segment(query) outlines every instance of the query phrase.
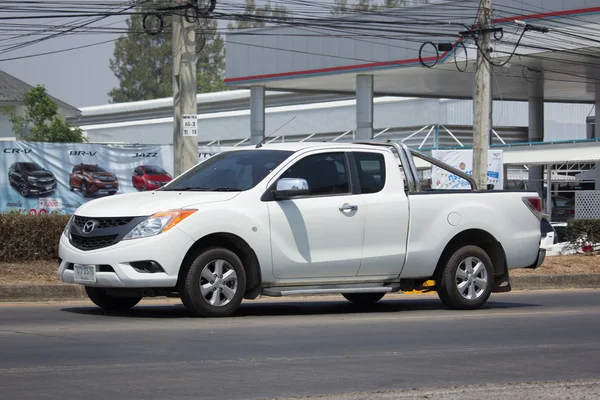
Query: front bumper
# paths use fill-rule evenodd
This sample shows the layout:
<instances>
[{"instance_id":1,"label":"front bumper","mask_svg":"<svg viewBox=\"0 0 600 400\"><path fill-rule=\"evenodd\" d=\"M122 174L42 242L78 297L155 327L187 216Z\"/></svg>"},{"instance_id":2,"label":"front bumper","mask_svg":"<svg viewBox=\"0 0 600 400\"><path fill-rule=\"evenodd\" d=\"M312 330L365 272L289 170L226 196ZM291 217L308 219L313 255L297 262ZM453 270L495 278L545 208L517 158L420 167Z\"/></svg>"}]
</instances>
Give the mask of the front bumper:
<instances>
[{"instance_id":1,"label":"front bumper","mask_svg":"<svg viewBox=\"0 0 600 400\"><path fill-rule=\"evenodd\" d=\"M37 184L29 184L28 189L29 187L29 193L34 194L39 194L50 193L56 189L57 185L56 183L44 184L39 184L35 183Z\"/></svg>"},{"instance_id":2,"label":"front bumper","mask_svg":"<svg viewBox=\"0 0 600 400\"><path fill-rule=\"evenodd\" d=\"M121 241L114 245L96 250L85 251L75 248L63 233L59 243L59 256L61 260L58 270L58 280L67 283L74 283L74 272L71 268L73 264L96 265L96 283L85 285L90 286L112 288L150 288L154 287L167 288L176 286L179 271L184 258L194 242L190 237L175 226L167 232L153 237ZM151 273L138 272L129 264L138 261L154 261L161 265L165 272Z\"/></svg>"},{"instance_id":3,"label":"front bumper","mask_svg":"<svg viewBox=\"0 0 600 400\"><path fill-rule=\"evenodd\" d=\"M89 191L97 192L98 191L118 191L119 187L119 186L118 182L110 182L92 181L89 187Z\"/></svg>"}]
</instances>

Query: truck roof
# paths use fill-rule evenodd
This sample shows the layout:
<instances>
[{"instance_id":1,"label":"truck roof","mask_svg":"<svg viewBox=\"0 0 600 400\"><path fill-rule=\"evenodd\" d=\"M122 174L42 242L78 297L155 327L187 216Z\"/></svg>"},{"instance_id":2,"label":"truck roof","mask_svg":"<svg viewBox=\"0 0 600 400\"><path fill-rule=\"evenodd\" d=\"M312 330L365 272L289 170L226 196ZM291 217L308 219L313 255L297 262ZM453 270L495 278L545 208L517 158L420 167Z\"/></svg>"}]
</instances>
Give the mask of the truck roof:
<instances>
[{"instance_id":1,"label":"truck roof","mask_svg":"<svg viewBox=\"0 0 600 400\"><path fill-rule=\"evenodd\" d=\"M261 148L264 149L277 150L292 151L294 152L309 149L319 148L334 149L346 149L350 148L363 149L384 149L382 148L369 145L344 142L312 142L306 142L276 143L270 144L263 144ZM255 146L240 146L240 149L247 149L252 148Z\"/></svg>"}]
</instances>

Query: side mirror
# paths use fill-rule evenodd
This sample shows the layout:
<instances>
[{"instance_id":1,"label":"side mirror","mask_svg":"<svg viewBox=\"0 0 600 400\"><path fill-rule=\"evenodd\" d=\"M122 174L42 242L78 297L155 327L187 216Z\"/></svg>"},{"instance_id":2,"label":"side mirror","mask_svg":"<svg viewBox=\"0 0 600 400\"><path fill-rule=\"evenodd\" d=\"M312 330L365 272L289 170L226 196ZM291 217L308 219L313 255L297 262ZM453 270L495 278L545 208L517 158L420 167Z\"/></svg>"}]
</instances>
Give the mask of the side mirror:
<instances>
[{"instance_id":1,"label":"side mirror","mask_svg":"<svg viewBox=\"0 0 600 400\"><path fill-rule=\"evenodd\" d=\"M281 178L277 183L276 190L272 191L273 197L277 200L282 200L289 199L294 197L307 195L310 193L307 181L305 179L297 178Z\"/></svg>"}]
</instances>

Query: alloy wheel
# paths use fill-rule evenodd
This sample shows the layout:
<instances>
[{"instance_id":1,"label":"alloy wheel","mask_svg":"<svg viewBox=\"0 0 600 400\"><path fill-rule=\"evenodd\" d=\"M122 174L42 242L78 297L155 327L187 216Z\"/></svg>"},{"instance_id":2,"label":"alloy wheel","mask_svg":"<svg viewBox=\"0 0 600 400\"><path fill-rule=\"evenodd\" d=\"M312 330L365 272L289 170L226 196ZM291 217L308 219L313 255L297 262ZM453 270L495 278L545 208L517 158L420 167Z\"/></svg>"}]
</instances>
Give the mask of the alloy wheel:
<instances>
[{"instance_id":1,"label":"alloy wheel","mask_svg":"<svg viewBox=\"0 0 600 400\"><path fill-rule=\"evenodd\" d=\"M230 303L236 294L238 289L238 277L232 265L224 259L217 259L208 263L203 269L201 273L200 284L200 290L203 298L211 305L217 307L225 306Z\"/></svg>"},{"instance_id":2,"label":"alloy wheel","mask_svg":"<svg viewBox=\"0 0 600 400\"><path fill-rule=\"evenodd\" d=\"M466 257L459 265L456 271L455 281L458 291L462 297L468 300L476 300L483 296L489 284L488 275L487 270L483 261L476 257Z\"/></svg>"}]
</instances>

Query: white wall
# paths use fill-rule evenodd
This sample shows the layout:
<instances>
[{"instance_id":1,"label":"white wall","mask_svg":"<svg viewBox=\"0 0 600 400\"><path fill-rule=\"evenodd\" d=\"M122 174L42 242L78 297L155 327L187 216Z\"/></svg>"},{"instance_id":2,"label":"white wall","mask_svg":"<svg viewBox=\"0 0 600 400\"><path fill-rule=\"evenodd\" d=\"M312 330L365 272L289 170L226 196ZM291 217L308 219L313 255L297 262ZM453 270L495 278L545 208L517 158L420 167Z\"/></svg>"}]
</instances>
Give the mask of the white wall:
<instances>
[{"instance_id":1,"label":"white wall","mask_svg":"<svg viewBox=\"0 0 600 400\"><path fill-rule=\"evenodd\" d=\"M387 97L376 99L374 107L374 127L376 131L391 127L416 127L437 123L453 125L471 125L473 120L473 103L469 100L405 99ZM265 131L268 135L295 117L295 119L278 131L275 135L309 135L315 133L333 133L356 129L356 113L354 100L332 102L291 106L273 107L266 110ZM88 135L91 142L117 142L151 144L172 144L172 118L161 118L156 120L135 121L98 125L80 126ZM585 120L591 106L578 104L560 104L546 103L545 108L545 141L585 139L586 131ZM215 140L241 140L250 136L250 115L249 110L199 114L199 142L209 142ZM526 102L494 102L494 126L503 126L526 127L528 123L528 106Z\"/></svg>"}]
</instances>

